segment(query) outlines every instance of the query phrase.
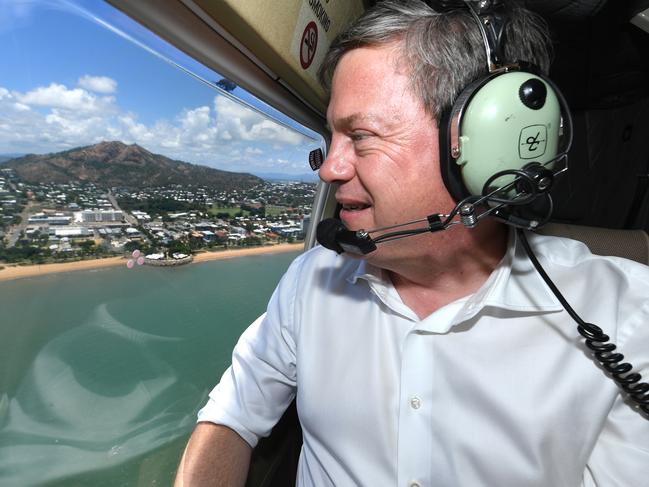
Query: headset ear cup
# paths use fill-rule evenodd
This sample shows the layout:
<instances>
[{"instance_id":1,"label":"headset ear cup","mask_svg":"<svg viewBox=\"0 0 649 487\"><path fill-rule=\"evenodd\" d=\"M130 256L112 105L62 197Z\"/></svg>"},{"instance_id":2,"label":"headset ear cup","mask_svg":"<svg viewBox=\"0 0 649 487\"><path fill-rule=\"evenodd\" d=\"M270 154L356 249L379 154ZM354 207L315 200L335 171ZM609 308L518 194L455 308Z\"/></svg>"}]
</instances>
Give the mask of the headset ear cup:
<instances>
[{"instance_id":1,"label":"headset ear cup","mask_svg":"<svg viewBox=\"0 0 649 487\"><path fill-rule=\"evenodd\" d=\"M443 112L439 125L439 162L442 179L447 190L456 203L470 196L470 195L462 179L461 167L456 162L452 156L451 147L451 115L453 112L452 107Z\"/></svg>"},{"instance_id":2,"label":"headset ear cup","mask_svg":"<svg viewBox=\"0 0 649 487\"><path fill-rule=\"evenodd\" d=\"M459 136L459 129L464 111L466 107L476 92L496 75L489 75L475 80L465 87L452 106L443 111L439 126L439 138L440 168L443 182L453 199L458 202L472 195L465 183L463 178L461 165L457 163L457 159L453 157L453 149L452 147L454 143L452 139L453 129L452 125L458 124L457 132L456 136Z\"/></svg>"},{"instance_id":3,"label":"headset ear cup","mask_svg":"<svg viewBox=\"0 0 649 487\"><path fill-rule=\"evenodd\" d=\"M451 196L458 202L469 196L482 196L484 185L493 175L520 169L531 162L550 165L559 152L562 113L569 110L555 86L547 79L530 71L510 70L491 74L468 85L460 94L452 107L444 112L439 125L440 151L440 169L443 181ZM497 187L506 185L514 177L507 175L498 180Z\"/></svg>"}]
</instances>

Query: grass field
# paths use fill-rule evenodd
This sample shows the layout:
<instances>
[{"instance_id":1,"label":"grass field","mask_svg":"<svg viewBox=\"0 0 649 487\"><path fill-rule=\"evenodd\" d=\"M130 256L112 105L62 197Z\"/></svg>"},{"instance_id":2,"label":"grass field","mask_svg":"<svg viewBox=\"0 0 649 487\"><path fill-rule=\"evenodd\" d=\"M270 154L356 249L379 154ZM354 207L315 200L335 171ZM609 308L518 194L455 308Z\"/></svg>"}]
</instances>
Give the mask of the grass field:
<instances>
[{"instance_id":1,"label":"grass field","mask_svg":"<svg viewBox=\"0 0 649 487\"><path fill-rule=\"evenodd\" d=\"M207 211L212 215L216 215L220 213L227 213L231 217L236 216L239 212L243 212L243 216L248 216L250 211L243 210L239 207L221 207L213 206Z\"/></svg>"},{"instance_id":2,"label":"grass field","mask_svg":"<svg viewBox=\"0 0 649 487\"><path fill-rule=\"evenodd\" d=\"M287 212L288 208L283 206L267 205L265 208L266 216L275 217L273 216L278 216L282 214Z\"/></svg>"}]
</instances>

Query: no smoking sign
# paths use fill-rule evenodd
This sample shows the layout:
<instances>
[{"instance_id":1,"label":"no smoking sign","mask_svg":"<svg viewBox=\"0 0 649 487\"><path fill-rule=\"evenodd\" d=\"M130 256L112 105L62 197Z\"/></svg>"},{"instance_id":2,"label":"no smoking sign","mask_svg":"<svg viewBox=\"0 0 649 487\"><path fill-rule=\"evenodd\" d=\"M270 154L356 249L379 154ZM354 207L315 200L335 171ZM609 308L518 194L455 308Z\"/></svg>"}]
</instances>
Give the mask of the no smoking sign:
<instances>
[{"instance_id":1,"label":"no smoking sign","mask_svg":"<svg viewBox=\"0 0 649 487\"><path fill-rule=\"evenodd\" d=\"M318 30L315 22L311 21L307 25L303 32L300 47L300 62L303 69L307 69L312 63L315 56L318 40Z\"/></svg>"}]
</instances>

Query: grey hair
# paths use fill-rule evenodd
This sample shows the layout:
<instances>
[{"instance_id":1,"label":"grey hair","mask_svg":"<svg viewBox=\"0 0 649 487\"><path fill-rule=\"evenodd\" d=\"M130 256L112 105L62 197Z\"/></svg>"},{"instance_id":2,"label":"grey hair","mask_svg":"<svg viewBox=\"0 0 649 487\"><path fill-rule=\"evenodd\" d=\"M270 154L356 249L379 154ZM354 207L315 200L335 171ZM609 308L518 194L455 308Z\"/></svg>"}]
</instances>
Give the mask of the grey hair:
<instances>
[{"instance_id":1,"label":"grey hair","mask_svg":"<svg viewBox=\"0 0 649 487\"><path fill-rule=\"evenodd\" d=\"M335 68L346 52L361 47L375 47L388 44L397 43L400 51L400 61L404 62L408 70L413 93L421 99L427 112L439 123L442 115L452 104L465 86L487 73L487 62L484 43L476 21L466 8L445 13L438 13L420 0L384 0L368 10L334 40L320 68L318 75L322 85L329 93ZM507 5L509 20L504 33L504 56L507 61L525 61L533 64L545 74L549 71L551 47L547 26L542 18L510 1Z\"/></svg>"}]
</instances>

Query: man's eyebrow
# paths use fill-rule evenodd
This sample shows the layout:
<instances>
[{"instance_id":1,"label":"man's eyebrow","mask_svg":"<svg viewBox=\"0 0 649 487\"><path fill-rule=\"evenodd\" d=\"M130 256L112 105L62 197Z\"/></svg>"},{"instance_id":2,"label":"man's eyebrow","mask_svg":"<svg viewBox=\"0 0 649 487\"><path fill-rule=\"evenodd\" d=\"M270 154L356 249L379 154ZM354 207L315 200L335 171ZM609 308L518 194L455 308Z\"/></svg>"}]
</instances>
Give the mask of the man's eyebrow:
<instances>
[{"instance_id":1,"label":"man's eyebrow","mask_svg":"<svg viewBox=\"0 0 649 487\"><path fill-rule=\"evenodd\" d=\"M333 120L331 125L338 129L348 129L356 123L363 121L367 121L375 124L379 124L384 125L385 121L373 114L353 113L353 114ZM328 126L331 131L331 128L328 124Z\"/></svg>"}]
</instances>

